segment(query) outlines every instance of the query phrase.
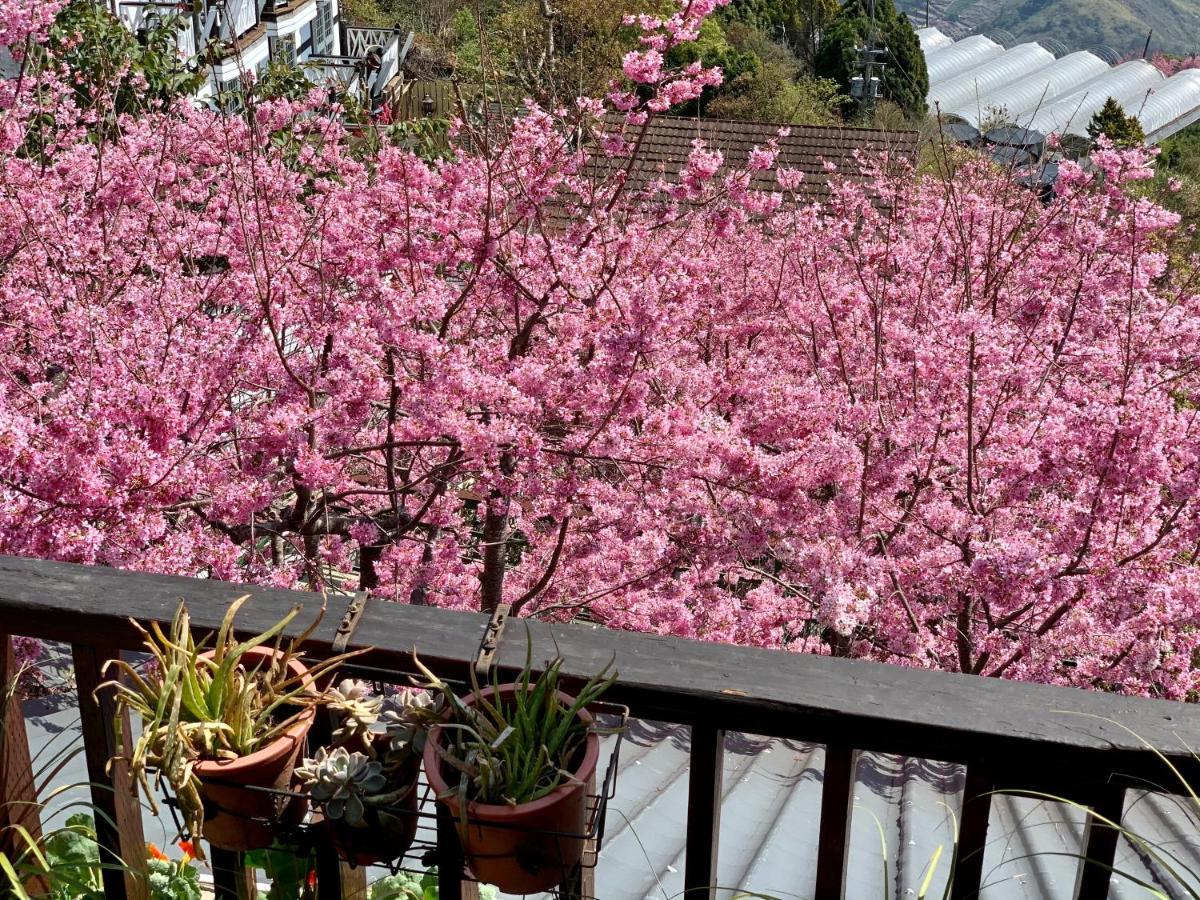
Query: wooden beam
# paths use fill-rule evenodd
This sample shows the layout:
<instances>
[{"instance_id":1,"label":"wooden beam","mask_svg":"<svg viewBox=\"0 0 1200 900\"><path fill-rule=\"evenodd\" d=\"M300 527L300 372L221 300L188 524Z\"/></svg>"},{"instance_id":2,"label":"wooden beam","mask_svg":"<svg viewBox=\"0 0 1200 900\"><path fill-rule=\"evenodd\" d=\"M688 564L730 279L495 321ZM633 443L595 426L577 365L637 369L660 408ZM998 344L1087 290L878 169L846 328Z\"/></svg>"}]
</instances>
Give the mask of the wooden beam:
<instances>
[{"instance_id":1,"label":"wooden beam","mask_svg":"<svg viewBox=\"0 0 1200 900\"><path fill-rule=\"evenodd\" d=\"M1097 784L1115 775L1162 784L1165 769L1152 750L1159 750L1193 783L1200 782L1200 763L1186 748L1200 743L1200 704L1187 704L826 657L606 630L592 625L546 623L523 619L512 626L518 633L501 644L497 659L501 677L518 671L524 662L527 632L537 663L562 653L566 681L586 680L615 656L620 677L607 698L630 706L634 716L671 722L712 723L723 729L951 762L981 763L1001 772L1012 760L1037 759L1011 787L1063 792L1068 784ZM179 598L186 597L198 630L217 628L230 600L245 593L253 596L237 620L241 635L266 629L298 602L305 608L290 633L307 626L321 605L321 597L311 593L0 556L0 629L25 630L50 639L136 648L139 639L126 617L169 623ZM488 617L421 606L383 603L368 606L351 647L373 646L374 650L357 661L363 674L395 677L412 670L413 647L438 675L461 678L468 671ZM327 652L349 598L330 597L328 613L306 647L315 656Z\"/></svg>"},{"instance_id":2,"label":"wooden beam","mask_svg":"<svg viewBox=\"0 0 1200 900\"><path fill-rule=\"evenodd\" d=\"M723 796L723 782L725 731L710 725L693 725L691 732L691 738L684 883L684 897L688 900L709 900L716 897L721 811Z\"/></svg>"},{"instance_id":3,"label":"wooden beam","mask_svg":"<svg viewBox=\"0 0 1200 900\"><path fill-rule=\"evenodd\" d=\"M977 898L982 884L984 859L995 783L990 774L980 766L969 766L966 775L959 826L958 844L954 862L950 900L965 900Z\"/></svg>"},{"instance_id":4,"label":"wooden beam","mask_svg":"<svg viewBox=\"0 0 1200 900\"><path fill-rule=\"evenodd\" d=\"M213 875L215 900L256 900L258 895L255 870L245 865L243 853L212 847L209 852Z\"/></svg>"},{"instance_id":5,"label":"wooden beam","mask_svg":"<svg viewBox=\"0 0 1200 900\"><path fill-rule=\"evenodd\" d=\"M453 816L439 801L436 805L437 821L437 856L439 900L479 900L479 892L477 883L465 877L462 852Z\"/></svg>"},{"instance_id":6,"label":"wooden beam","mask_svg":"<svg viewBox=\"0 0 1200 900\"><path fill-rule=\"evenodd\" d=\"M105 896L109 899L148 900L149 891L146 844L143 833L140 807L132 791L132 782L126 761L120 758L116 729L117 711L111 690L96 692L103 680L102 669L108 659L119 657L121 650L74 644L72 651L84 743L84 753L89 776L97 839L100 849ZM124 734L130 735L130 720L127 710L121 713L120 726Z\"/></svg>"},{"instance_id":7,"label":"wooden beam","mask_svg":"<svg viewBox=\"0 0 1200 900\"><path fill-rule=\"evenodd\" d=\"M1125 796L1125 788L1119 785L1108 785L1101 790L1087 817L1082 847L1083 857L1079 868L1075 896L1083 900L1108 897L1120 835L1120 831L1097 818L1101 817L1119 826L1123 815Z\"/></svg>"},{"instance_id":8,"label":"wooden beam","mask_svg":"<svg viewBox=\"0 0 1200 900\"><path fill-rule=\"evenodd\" d=\"M16 829L23 828L36 842L41 836L40 806L21 704L17 691L18 674L11 634L0 634L0 677L3 681L3 719L0 725L0 850L11 860L19 859L28 845ZM49 891L49 884L42 878L33 875L25 881L25 889L35 896Z\"/></svg>"},{"instance_id":9,"label":"wooden beam","mask_svg":"<svg viewBox=\"0 0 1200 900\"><path fill-rule=\"evenodd\" d=\"M835 745L826 746L824 763L815 894L816 900L842 900L845 892L845 876L849 850L849 831L851 822L857 755L853 749Z\"/></svg>"}]
</instances>

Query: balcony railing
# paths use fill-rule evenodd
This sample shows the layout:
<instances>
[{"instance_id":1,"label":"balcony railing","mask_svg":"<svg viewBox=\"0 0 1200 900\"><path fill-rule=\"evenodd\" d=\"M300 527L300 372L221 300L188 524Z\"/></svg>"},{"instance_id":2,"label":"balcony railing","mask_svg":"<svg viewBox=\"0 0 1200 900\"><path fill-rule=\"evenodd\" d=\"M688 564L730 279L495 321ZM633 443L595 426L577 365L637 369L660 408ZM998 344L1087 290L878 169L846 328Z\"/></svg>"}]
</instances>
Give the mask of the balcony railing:
<instances>
[{"instance_id":1,"label":"balcony railing","mask_svg":"<svg viewBox=\"0 0 1200 900\"><path fill-rule=\"evenodd\" d=\"M606 699L628 706L634 717L689 725L692 731L685 876L687 898L714 897L721 806L724 735L728 731L822 743L826 746L814 895L822 900L844 896L856 753L871 751L963 764L967 771L952 889L954 898L974 896L980 888L992 793L996 790L1044 791L1086 805L1098 815L1120 821L1126 789L1158 783L1165 774L1159 751L1188 779L1200 784L1200 762L1186 747L1200 745L1200 706L1076 690L609 630L598 626L519 620L499 646L495 661L502 674L515 673L525 660L527 630L535 661L562 654L567 677L583 680L615 656L620 677ZM92 699L104 661L140 645L129 619L169 623L179 598L186 599L196 632L215 630L232 598L252 594L237 623L247 633L268 627L299 602L310 619L322 601L315 594L0 556L0 632L71 643L93 799L102 814L96 819L105 858L137 858L144 850L138 810L129 796L127 776L120 767L105 768L115 749L112 701ZM376 601L368 603L348 646L373 648L353 665L376 680L402 681L413 671L412 650L442 678L463 678L474 661L488 616ZM1076 897L1106 897L1120 833L1089 816ZM465 879L451 822L437 831L441 900L474 896L474 885ZM321 896L348 896L360 890L328 847L317 856ZM310 657L329 655L350 598L330 597L326 618L304 647ZM239 862L236 855L213 853L217 898L239 897ZM104 870L107 898L143 897L141 883L126 870ZM28 780L10 750L0 755L0 787L10 801ZM605 897L603 886L579 885L582 893Z\"/></svg>"}]
</instances>

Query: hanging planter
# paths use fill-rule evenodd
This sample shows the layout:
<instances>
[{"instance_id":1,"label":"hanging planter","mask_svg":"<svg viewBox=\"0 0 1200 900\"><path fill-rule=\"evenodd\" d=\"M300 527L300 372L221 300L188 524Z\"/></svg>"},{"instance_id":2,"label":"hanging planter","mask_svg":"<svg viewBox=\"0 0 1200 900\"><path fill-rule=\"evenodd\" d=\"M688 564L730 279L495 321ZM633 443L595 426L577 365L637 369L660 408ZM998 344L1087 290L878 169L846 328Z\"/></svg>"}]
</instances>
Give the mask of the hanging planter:
<instances>
[{"instance_id":1,"label":"hanging planter","mask_svg":"<svg viewBox=\"0 0 1200 900\"><path fill-rule=\"evenodd\" d=\"M436 796L454 818L467 865L475 879L516 895L552 890L579 865L587 844L588 787L599 761L599 741L593 717L586 707L597 700L614 680L609 667L593 679L575 696L557 689L563 660L555 659L538 679L531 679L529 662L517 682L480 689L477 683L469 695L459 699L448 686L423 668L432 688L442 692L447 702L443 720L431 728L424 752L425 775Z\"/></svg>"},{"instance_id":2,"label":"hanging planter","mask_svg":"<svg viewBox=\"0 0 1200 900\"><path fill-rule=\"evenodd\" d=\"M296 772L300 788L316 807L332 844L342 858L358 866L389 862L402 857L412 845L417 830L419 758L425 735L423 723L430 713L430 696L424 692L404 691L386 700L373 694L367 684L349 678L326 692L323 700L336 726L331 746L319 748L314 756L305 759Z\"/></svg>"},{"instance_id":3,"label":"hanging planter","mask_svg":"<svg viewBox=\"0 0 1200 900\"><path fill-rule=\"evenodd\" d=\"M321 616L299 637L285 642L281 635L302 609L298 605L271 628L242 643L233 637L233 619L249 595L232 602L209 650L193 639L186 605L180 602L167 635L155 623L150 632L138 626L154 665L140 672L122 659L109 662L118 676L101 687L114 689L117 707L136 713L141 722L140 736L123 750L136 784L145 791L150 807L157 813L155 798L147 788L151 774L165 782L191 836L202 836L218 848L241 851L268 847L283 829L299 824L306 810L306 800L289 795L295 766L323 696L314 689L321 676L356 653L334 656L308 669L296 655L319 621Z\"/></svg>"},{"instance_id":4,"label":"hanging planter","mask_svg":"<svg viewBox=\"0 0 1200 900\"><path fill-rule=\"evenodd\" d=\"M307 799L287 793L293 786L293 771L315 716L315 709L311 705L294 716L286 730L277 738L247 755L225 760L201 760L195 764L194 773L199 782L205 813L202 829L203 837L216 848L241 851L265 848L272 844L281 827L294 827L302 821L308 807ZM250 670L261 669L283 655L264 648L254 648L243 654L240 665ZM308 691L314 687L306 666L296 659L286 661L289 676L299 679ZM211 659L211 652L203 655Z\"/></svg>"}]
</instances>

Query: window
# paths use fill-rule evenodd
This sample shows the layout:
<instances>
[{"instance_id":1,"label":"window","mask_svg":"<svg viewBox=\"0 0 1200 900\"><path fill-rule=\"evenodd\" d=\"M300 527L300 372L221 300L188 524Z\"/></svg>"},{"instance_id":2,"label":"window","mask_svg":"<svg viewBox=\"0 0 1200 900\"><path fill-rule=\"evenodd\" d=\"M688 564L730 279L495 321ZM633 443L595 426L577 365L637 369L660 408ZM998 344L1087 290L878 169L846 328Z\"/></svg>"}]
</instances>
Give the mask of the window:
<instances>
[{"instance_id":1,"label":"window","mask_svg":"<svg viewBox=\"0 0 1200 900\"><path fill-rule=\"evenodd\" d=\"M239 112L242 108L243 104L241 80L238 76L218 84L218 91L215 99L219 108L228 113Z\"/></svg>"},{"instance_id":2,"label":"window","mask_svg":"<svg viewBox=\"0 0 1200 900\"><path fill-rule=\"evenodd\" d=\"M318 0L316 18L311 22L312 45L312 54L317 55L332 55L334 46L334 25L332 0Z\"/></svg>"},{"instance_id":3,"label":"window","mask_svg":"<svg viewBox=\"0 0 1200 900\"><path fill-rule=\"evenodd\" d=\"M285 64L293 67L297 61L297 51L295 35L285 35L271 40L270 55L271 61Z\"/></svg>"}]
</instances>

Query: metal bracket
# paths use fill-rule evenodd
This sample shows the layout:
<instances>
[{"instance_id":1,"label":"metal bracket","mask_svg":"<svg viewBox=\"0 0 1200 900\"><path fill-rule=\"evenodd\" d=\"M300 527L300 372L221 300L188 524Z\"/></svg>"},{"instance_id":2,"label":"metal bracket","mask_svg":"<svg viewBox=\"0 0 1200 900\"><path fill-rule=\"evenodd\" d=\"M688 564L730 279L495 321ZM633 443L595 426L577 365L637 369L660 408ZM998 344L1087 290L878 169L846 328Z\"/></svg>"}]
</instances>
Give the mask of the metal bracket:
<instances>
[{"instance_id":1,"label":"metal bracket","mask_svg":"<svg viewBox=\"0 0 1200 900\"><path fill-rule=\"evenodd\" d=\"M481 681L487 680L495 663L495 655L506 623L511 611L511 603L500 603L493 611L483 635L474 663L474 670L477 678Z\"/></svg>"},{"instance_id":2,"label":"metal bracket","mask_svg":"<svg viewBox=\"0 0 1200 900\"><path fill-rule=\"evenodd\" d=\"M349 642L355 631L365 609L369 594L363 590L354 594L339 626L331 645L331 654L335 656L345 653Z\"/></svg>"}]
</instances>

